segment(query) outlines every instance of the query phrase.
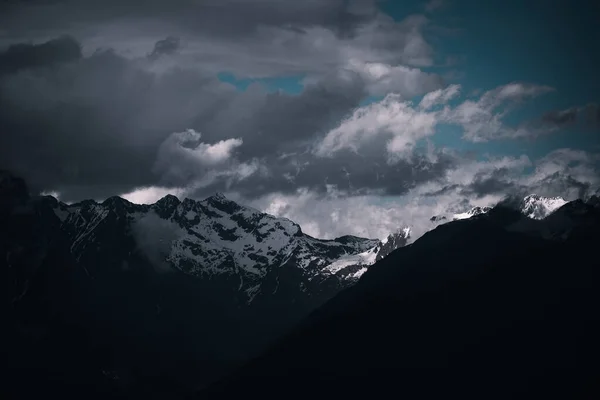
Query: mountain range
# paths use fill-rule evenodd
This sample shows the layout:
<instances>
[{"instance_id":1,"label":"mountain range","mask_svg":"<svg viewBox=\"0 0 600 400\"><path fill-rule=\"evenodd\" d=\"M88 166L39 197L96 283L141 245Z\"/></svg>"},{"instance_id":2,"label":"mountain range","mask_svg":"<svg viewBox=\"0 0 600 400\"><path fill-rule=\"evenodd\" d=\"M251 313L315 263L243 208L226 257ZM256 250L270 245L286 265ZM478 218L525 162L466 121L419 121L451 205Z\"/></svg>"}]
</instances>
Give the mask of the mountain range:
<instances>
[{"instance_id":1,"label":"mountain range","mask_svg":"<svg viewBox=\"0 0 600 400\"><path fill-rule=\"evenodd\" d=\"M347 236L331 240L319 240L304 234L298 225L286 218L277 218L248 207L240 206L219 193L202 201L186 199L182 202L170 194L151 205L136 205L118 197L112 197L101 203L89 201L68 205L61 203L50 197L43 198L61 220L61 229L67 232L72 242L71 252L77 260L94 259L104 251L97 245L109 242L116 233L131 236L136 246L120 257L124 269L128 269L129 257L136 251L146 256L156 269L164 271L172 268L192 277L207 279L226 277L233 279L241 297L249 304L264 291L262 287L268 275L281 268L298 268L307 282L330 280L343 287L345 282L357 279L363 271L359 267L369 262L367 252L376 256L380 241ZM356 256L356 266L338 262L349 256ZM365 260L359 258L364 253Z\"/></svg>"},{"instance_id":2,"label":"mountain range","mask_svg":"<svg viewBox=\"0 0 600 400\"><path fill-rule=\"evenodd\" d=\"M65 204L50 196L30 196L24 181L3 172L0 181L2 220L2 269L9 283L4 304L16 330L12 333L30 349L49 330L47 318L58 315L65 319L53 334L74 324L85 331L85 335L98 351L99 361L89 356L90 373L98 375L100 371L153 393L160 392L151 378L157 374L171 382L165 386L204 385L250 357L341 290L355 283L368 267L408 241L411 230L401 229L383 241L349 236L328 240L314 238L302 232L301 227L286 218L278 218L238 204L218 193L202 201L166 196L152 205L138 205L116 196L101 202L88 200L73 204ZM65 365L59 374L71 374L70 366ZM24 350L16 347L11 352L17 357ZM47 276L54 277L46 288Z\"/></svg>"},{"instance_id":3,"label":"mountain range","mask_svg":"<svg viewBox=\"0 0 600 400\"><path fill-rule=\"evenodd\" d=\"M600 201L596 195L589 199L567 202L545 218L533 219L515 207L515 202L503 202L484 213L438 226L411 244L398 249L369 269L356 285L343 291L317 310L262 355L202 393L202 398L232 398L242 395L276 399L284 391L294 387L294 395L302 397L317 393L322 397L349 398L383 398L391 395L408 399L455 398L499 399L514 398L557 398L586 399L597 398L600 393L598 358L599 354L600 319L597 310L600 305L600 264L597 247L600 242Z\"/></svg>"},{"instance_id":4,"label":"mountain range","mask_svg":"<svg viewBox=\"0 0 600 400\"><path fill-rule=\"evenodd\" d=\"M89 200L67 205L50 196L31 196L24 181L4 172L0 176L0 265L7 285L2 306L7 328L4 342L5 361L12 372L10 390L21 394L39 389L26 383L34 379L43 382L44 391L90 397L82 383L98 388L99 398L116 395L167 398L197 390L231 373L306 318L313 312L364 286L402 248L413 248L446 230L459 229L457 223L482 224L481 220L501 224L504 231L549 240L566 240L585 226L597 198L572 203L533 195L492 208L477 207L462 213L432 217L434 230L411 244L411 228L403 226L383 240L344 236L330 240L317 239L304 233L298 224L235 203L219 193L199 202L169 195L150 205L138 205L116 196L99 202ZM364 334L348 330L344 339L362 342Z\"/></svg>"}]
</instances>

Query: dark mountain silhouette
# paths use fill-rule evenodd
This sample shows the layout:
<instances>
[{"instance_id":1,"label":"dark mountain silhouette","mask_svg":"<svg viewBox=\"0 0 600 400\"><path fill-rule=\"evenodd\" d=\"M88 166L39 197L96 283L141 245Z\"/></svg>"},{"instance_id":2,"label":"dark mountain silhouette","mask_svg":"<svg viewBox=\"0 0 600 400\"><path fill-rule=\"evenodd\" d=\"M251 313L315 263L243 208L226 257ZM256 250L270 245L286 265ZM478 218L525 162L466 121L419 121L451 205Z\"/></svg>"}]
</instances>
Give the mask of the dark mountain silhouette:
<instances>
[{"instance_id":1,"label":"dark mountain silhouette","mask_svg":"<svg viewBox=\"0 0 600 400\"><path fill-rule=\"evenodd\" d=\"M1 308L2 332L2 382L0 389L3 398L32 398L54 393L64 398L103 398L114 393L112 385L102 375L102 366L107 361L101 345L93 340L91 333L80 321L84 316L78 299L75 281L81 277L68 250L68 238L60 233L59 226L52 212L35 202L29 202L27 188L24 182L5 173L0 173L0 268L3 283Z\"/></svg>"},{"instance_id":2,"label":"dark mountain silhouette","mask_svg":"<svg viewBox=\"0 0 600 400\"><path fill-rule=\"evenodd\" d=\"M152 205L136 205L118 197L67 205L51 197L31 197L24 182L4 172L0 174L0 269L4 284L2 291L2 398L112 398L177 399L194 393L207 398L306 396L382 397L391 393L409 398L472 395L481 398L540 397L557 395L573 399L594 392L598 369L593 364L598 355L598 251L600 218L597 197L567 203L544 219L530 219L520 209L503 204L467 219L442 224L406 248L410 230L404 228L381 242L348 236L322 241L304 234L296 224L239 205L218 194L200 202L168 196ZM268 346L269 350L242 368L238 366ZM207 388L208 382L229 375ZM273 345L275 337L290 332Z\"/></svg>"},{"instance_id":3,"label":"dark mountain silhouette","mask_svg":"<svg viewBox=\"0 0 600 400\"><path fill-rule=\"evenodd\" d=\"M200 387L229 371L254 355L343 288L352 285L374 260L381 248L381 241L348 236L332 240L319 240L304 234L298 225L237 204L219 193L201 202L167 196L152 205L136 205L116 196L99 203L89 200L67 206L50 196L30 197L25 182L3 171L0 175L0 266L4 279L2 307L6 338L3 342L4 366L9 372L3 390L21 398L53 393L61 396L118 395L151 398L173 397ZM42 382L38 387L27 382Z\"/></svg>"},{"instance_id":4,"label":"dark mountain silhouette","mask_svg":"<svg viewBox=\"0 0 600 400\"><path fill-rule=\"evenodd\" d=\"M401 398L598 398L600 371L597 361L599 354L600 260L598 250L600 239L600 210L597 199L569 202L545 219L535 220L525 217L519 210L500 205L478 216L441 225L412 244L397 250L370 268L356 285L343 291L309 316L301 325L263 355L229 377L201 393L199 398L227 398L246 397L275 398L291 392L298 397L311 396L341 398L381 398L391 396Z\"/></svg>"}]
</instances>

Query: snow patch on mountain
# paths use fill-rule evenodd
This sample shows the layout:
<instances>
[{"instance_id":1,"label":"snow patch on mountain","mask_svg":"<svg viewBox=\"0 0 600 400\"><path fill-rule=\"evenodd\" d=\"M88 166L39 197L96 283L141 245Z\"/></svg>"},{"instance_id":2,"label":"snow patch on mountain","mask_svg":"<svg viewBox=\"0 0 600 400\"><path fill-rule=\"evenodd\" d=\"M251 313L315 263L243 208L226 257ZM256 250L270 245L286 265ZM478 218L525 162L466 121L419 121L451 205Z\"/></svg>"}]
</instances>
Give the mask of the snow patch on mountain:
<instances>
[{"instance_id":1,"label":"snow patch on mountain","mask_svg":"<svg viewBox=\"0 0 600 400\"><path fill-rule=\"evenodd\" d=\"M562 197L544 197L533 194L524 197L521 207L521 212L528 217L534 219L543 219L567 203Z\"/></svg>"},{"instance_id":2,"label":"snow patch on mountain","mask_svg":"<svg viewBox=\"0 0 600 400\"><path fill-rule=\"evenodd\" d=\"M351 278L354 279L358 279L366 272L368 268L366 267L362 267L362 268L358 270L358 271L351 275Z\"/></svg>"},{"instance_id":3,"label":"snow patch on mountain","mask_svg":"<svg viewBox=\"0 0 600 400\"><path fill-rule=\"evenodd\" d=\"M489 212L491 209L491 207L475 207L466 212L454 214L452 217L452 220L459 220L466 219Z\"/></svg>"},{"instance_id":4,"label":"snow patch on mountain","mask_svg":"<svg viewBox=\"0 0 600 400\"><path fill-rule=\"evenodd\" d=\"M377 246L362 253L356 254L351 254L345 255L325 267L324 270L334 274L347 267L356 265L363 266L369 266L375 263L379 247Z\"/></svg>"}]
</instances>

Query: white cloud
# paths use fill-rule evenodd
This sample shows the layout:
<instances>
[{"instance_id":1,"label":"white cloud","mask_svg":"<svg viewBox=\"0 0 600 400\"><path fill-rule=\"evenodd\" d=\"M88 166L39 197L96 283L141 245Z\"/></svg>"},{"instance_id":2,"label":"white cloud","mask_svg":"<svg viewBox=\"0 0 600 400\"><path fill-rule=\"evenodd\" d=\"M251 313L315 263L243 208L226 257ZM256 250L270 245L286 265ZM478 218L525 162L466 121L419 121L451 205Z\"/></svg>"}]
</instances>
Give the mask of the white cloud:
<instances>
[{"instance_id":1,"label":"white cloud","mask_svg":"<svg viewBox=\"0 0 600 400\"><path fill-rule=\"evenodd\" d=\"M422 34L430 21L422 15L412 15L399 22L384 14L378 13L373 20L358 27L353 37L348 39L342 39L341 43L337 43L338 47L329 49L333 54L338 54L338 60L359 60L366 62L411 66L416 67L425 67L433 65L433 49Z\"/></svg>"},{"instance_id":2,"label":"white cloud","mask_svg":"<svg viewBox=\"0 0 600 400\"><path fill-rule=\"evenodd\" d=\"M391 205L387 207L376 204L378 200L376 196L345 197L343 193L338 191L333 187L329 187L330 193L325 200L318 195L305 189L300 189L294 194L289 195L279 194L271 194L253 202L254 206L274 215L288 218L300 224L304 232L312 236L323 238L332 238L349 234L363 237L376 238L385 238L390 232L395 230L401 220L402 210Z\"/></svg>"},{"instance_id":3,"label":"white cloud","mask_svg":"<svg viewBox=\"0 0 600 400\"><path fill-rule=\"evenodd\" d=\"M325 197L301 187L295 194L287 195L274 193L253 201L252 205L269 213L291 219L300 224L304 232L317 237L332 238L347 234L365 237L382 239L390 233L407 225L412 227L412 240L416 239L437 225L429 220L434 215L448 215L466 211L475 206L493 206L513 190L517 193L535 193L546 196L562 196L569 200L579 197L578 188L582 185L589 185L593 191L600 186L598 170L600 163L600 155L566 149L562 149L550 153L536 162L532 162L526 155L515 157L489 157L484 160L463 159L441 179L420 184L402 196L384 197L376 193L363 196L351 196L331 185L327 186L327 193ZM506 190L477 195L471 191L471 186L478 181L497 178ZM534 167L533 172L525 173L529 167Z\"/></svg>"},{"instance_id":4,"label":"white cloud","mask_svg":"<svg viewBox=\"0 0 600 400\"><path fill-rule=\"evenodd\" d=\"M174 133L167 138L160 147L159 152L166 152L165 157L183 157L203 165L215 165L229 160L232 155L233 150L243 144L243 139L233 138L220 141L212 145L200 142L201 137L201 133L191 129L182 132Z\"/></svg>"},{"instance_id":5,"label":"white cloud","mask_svg":"<svg viewBox=\"0 0 600 400\"><path fill-rule=\"evenodd\" d=\"M531 160L524 154L519 157L504 156L502 157L488 157L485 161L471 160L465 161L461 163L454 169L448 171L445 178L447 184L454 184L466 186L472 183L476 178L481 179L490 178L495 171L503 170L505 179L517 179L521 177L524 170L532 165Z\"/></svg>"},{"instance_id":6,"label":"white cloud","mask_svg":"<svg viewBox=\"0 0 600 400\"><path fill-rule=\"evenodd\" d=\"M153 212L150 212L134 221L131 227L132 234L134 235L138 249L142 251L157 272L168 273L173 271L171 265L166 261L171 251L172 242L177 239L181 228L176 224L171 221L163 219Z\"/></svg>"},{"instance_id":7,"label":"white cloud","mask_svg":"<svg viewBox=\"0 0 600 400\"><path fill-rule=\"evenodd\" d=\"M389 94L381 101L356 109L351 116L342 121L340 125L328 133L316 146L315 155L322 157L329 157L340 150L347 149L355 152L363 145L380 136L388 137L387 151L391 158L402 158L410 155L417 141L433 134L436 123L436 114L418 111L413 106L411 102L403 101L398 94Z\"/></svg>"},{"instance_id":8,"label":"white cloud","mask_svg":"<svg viewBox=\"0 0 600 400\"><path fill-rule=\"evenodd\" d=\"M232 154L233 150L243 144L243 140L239 138L232 138L230 139L220 141L212 145L204 144L200 145L193 151L201 162L206 162L212 165L218 164L223 162L229 160Z\"/></svg>"},{"instance_id":9,"label":"white cloud","mask_svg":"<svg viewBox=\"0 0 600 400\"><path fill-rule=\"evenodd\" d=\"M461 86L457 84L453 84L443 89L440 89L427 93L423 98L419 104L419 108L423 110L427 110L431 109L434 105L447 104L451 100L456 97L460 94Z\"/></svg>"},{"instance_id":10,"label":"white cloud","mask_svg":"<svg viewBox=\"0 0 600 400\"><path fill-rule=\"evenodd\" d=\"M180 188L170 188L153 186L149 187L139 188L131 192L127 193L121 195L121 197L135 204L152 204L165 196L169 194L179 197L183 194L184 190Z\"/></svg>"},{"instance_id":11,"label":"white cloud","mask_svg":"<svg viewBox=\"0 0 600 400\"><path fill-rule=\"evenodd\" d=\"M271 214L288 218L298 223L306 234L321 238L333 238L348 234L363 237L383 239L393 232L406 226L411 226L412 241L437 225L429 221L432 216L445 214L450 210L465 211L472 206L485 206L499 201L502 196L490 196L465 203L464 198L454 193L450 193L435 197L424 197L420 187L404 196L389 198L373 195L348 197L342 192L330 187L330 194L324 198L305 189L299 189L294 195L272 194L254 201L252 205Z\"/></svg>"},{"instance_id":12,"label":"white cloud","mask_svg":"<svg viewBox=\"0 0 600 400\"><path fill-rule=\"evenodd\" d=\"M457 125L463 129L463 139L474 142L482 142L499 139L529 137L544 133L544 131L522 124L512 127L504 123L504 118L520 102L553 91L551 87L522 83L510 83L485 92L476 100L466 99L454 107L447 104L459 96L461 89L460 85L451 85L444 89L437 89L426 94L417 106L410 101L405 101L399 94L388 94L383 100L358 108L338 126L326 134L316 147L315 154L321 157L331 157L335 153L344 149L356 152L363 146L380 137L388 138L387 149L389 160L408 159L417 142L434 134L439 124ZM390 71L383 65L370 65L370 74L376 79L386 75ZM438 105L444 106L440 109L434 109Z\"/></svg>"},{"instance_id":13,"label":"white cloud","mask_svg":"<svg viewBox=\"0 0 600 400\"><path fill-rule=\"evenodd\" d=\"M38 194L41 196L51 196L55 198L60 201L60 193L56 191L43 191Z\"/></svg>"},{"instance_id":14,"label":"white cloud","mask_svg":"<svg viewBox=\"0 0 600 400\"><path fill-rule=\"evenodd\" d=\"M498 139L512 139L535 136L544 132L524 125L512 127L505 124L504 119L509 112L521 102L554 91L548 86L520 83L510 83L485 92L476 100L467 100L454 108L446 108L441 116L443 122L458 125L463 129L463 139L474 142L485 142Z\"/></svg>"},{"instance_id":15,"label":"white cloud","mask_svg":"<svg viewBox=\"0 0 600 400\"><path fill-rule=\"evenodd\" d=\"M243 144L243 139L233 138L220 141L214 144L209 144L201 142L201 134L192 129L188 130L171 134L168 138L163 141L159 148L156 162L154 167L154 171L168 181L178 182L182 180L186 180L193 176L199 176L208 170L216 168L221 166L232 160L234 150Z\"/></svg>"},{"instance_id":16,"label":"white cloud","mask_svg":"<svg viewBox=\"0 0 600 400\"><path fill-rule=\"evenodd\" d=\"M548 86L514 82L499 87L494 90L488 92L482 97L489 97L490 102L500 102L508 100L517 100L534 97L551 92L555 89Z\"/></svg>"},{"instance_id":17,"label":"white cloud","mask_svg":"<svg viewBox=\"0 0 600 400\"><path fill-rule=\"evenodd\" d=\"M590 153L583 151L563 148L555 150L545 156L536 162L534 170L531 174L521 178L524 186L531 188L531 190L541 195L552 196L558 193L565 198L570 200L585 196L589 190L593 191L600 188L600 153Z\"/></svg>"},{"instance_id":18,"label":"white cloud","mask_svg":"<svg viewBox=\"0 0 600 400\"><path fill-rule=\"evenodd\" d=\"M419 69L400 65L395 66L388 64L373 62L365 62L355 59L351 59L348 64L348 69L359 74L366 84L370 95L377 96L383 96L389 93L396 93L401 94L403 98L409 99L417 95L434 90L442 85L442 81L440 77L434 74L426 73Z\"/></svg>"}]
</instances>

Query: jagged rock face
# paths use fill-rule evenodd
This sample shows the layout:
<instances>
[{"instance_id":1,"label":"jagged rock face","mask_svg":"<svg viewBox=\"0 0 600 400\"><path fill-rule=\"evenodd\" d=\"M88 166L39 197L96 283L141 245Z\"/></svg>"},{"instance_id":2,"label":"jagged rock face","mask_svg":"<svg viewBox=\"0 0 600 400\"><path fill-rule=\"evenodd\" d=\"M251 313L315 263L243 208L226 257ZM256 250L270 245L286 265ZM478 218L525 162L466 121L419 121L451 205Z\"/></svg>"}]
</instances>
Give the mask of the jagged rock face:
<instances>
[{"instance_id":1,"label":"jagged rock face","mask_svg":"<svg viewBox=\"0 0 600 400\"><path fill-rule=\"evenodd\" d=\"M491 209L491 207L475 207L470 210L464 213L460 213L456 214L453 215L452 220L459 220L469 218L489 212Z\"/></svg>"},{"instance_id":2,"label":"jagged rock face","mask_svg":"<svg viewBox=\"0 0 600 400\"><path fill-rule=\"evenodd\" d=\"M478 207L474 207L467 211L462 213L449 213L446 215L436 215L431 217L430 220L432 223L437 224L466 219L486 213L490 211L492 207L480 207L476 206Z\"/></svg>"},{"instance_id":3,"label":"jagged rock face","mask_svg":"<svg viewBox=\"0 0 600 400\"><path fill-rule=\"evenodd\" d=\"M277 218L248 207L244 207L218 194L202 201L186 199L182 202L170 194L152 205L137 205L117 197L110 198L100 204L89 200L68 206L49 197L45 198L62 222L61 227L73 241L71 250L75 258L84 264L93 264L87 272L102 274L107 263L129 265L132 257L146 257L158 269L175 269L194 277L210 279L223 278L230 279L247 298L249 302L258 294L263 280L271 271L283 268L298 268L304 280L334 278L340 288L352 283L361 275L360 271L375 261L375 253L384 248L388 252L407 242L395 238L382 247L380 241L347 236L332 240L321 240L305 235L297 224L284 218Z\"/></svg>"},{"instance_id":4,"label":"jagged rock face","mask_svg":"<svg viewBox=\"0 0 600 400\"><path fill-rule=\"evenodd\" d=\"M553 198L544 197L533 194L525 197L521 205L521 212L528 217L534 219L543 219L559 208L567 203L562 197L551 197Z\"/></svg>"},{"instance_id":5,"label":"jagged rock face","mask_svg":"<svg viewBox=\"0 0 600 400\"><path fill-rule=\"evenodd\" d=\"M588 204L594 207L600 207L600 196L594 195L587 200L587 202Z\"/></svg>"},{"instance_id":6,"label":"jagged rock face","mask_svg":"<svg viewBox=\"0 0 600 400\"><path fill-rule=\"evenodd\" d=\"M405 228L395 233L389 235L386 239L382 244L376 256L376 261L379 261L390 254L393 251L401 247L405 246L410 238L410 228Z\"/></svg>"}]
</instances>

